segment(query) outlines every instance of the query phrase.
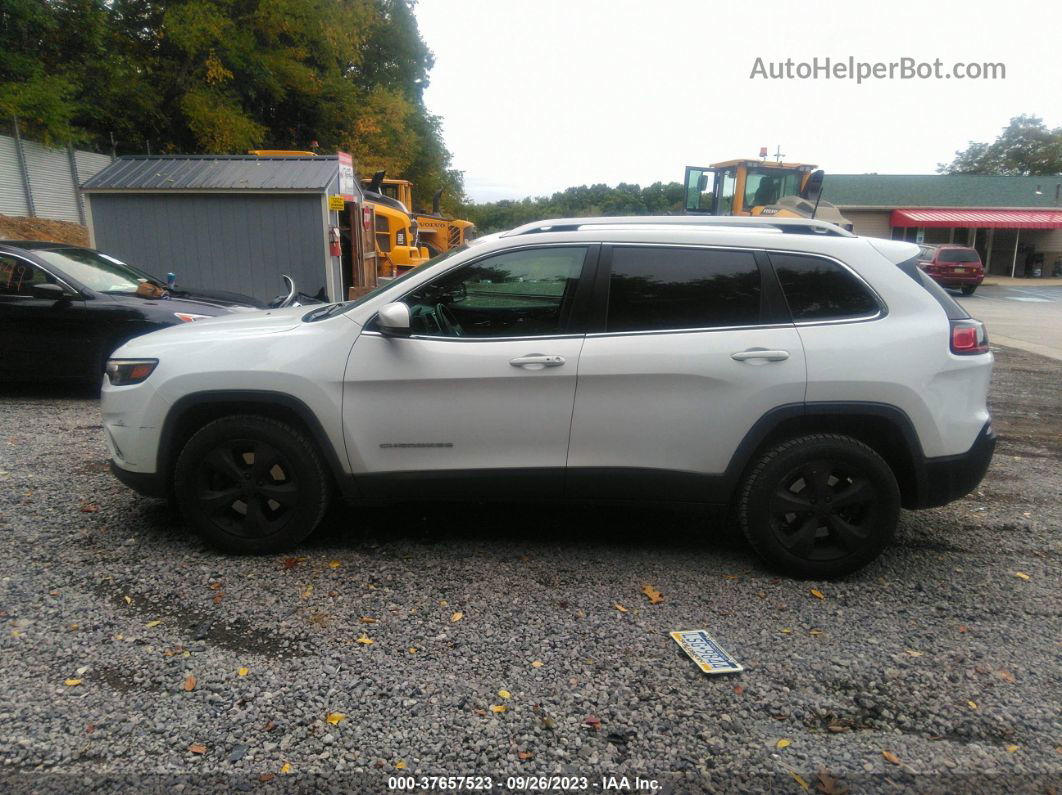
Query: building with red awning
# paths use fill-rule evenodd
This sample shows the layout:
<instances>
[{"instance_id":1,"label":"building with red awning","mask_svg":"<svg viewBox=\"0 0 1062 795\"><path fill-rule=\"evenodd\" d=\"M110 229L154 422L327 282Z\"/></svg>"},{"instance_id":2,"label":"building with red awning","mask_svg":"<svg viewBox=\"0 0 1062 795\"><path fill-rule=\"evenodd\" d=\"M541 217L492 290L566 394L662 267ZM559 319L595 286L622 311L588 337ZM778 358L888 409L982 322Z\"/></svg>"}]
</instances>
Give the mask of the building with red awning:
<instances>
[{"instance_id":1,"label":"building with red awning","mask_svg":"<svg viewBox=\"0 0 1062 795\"><path fill-rule=\"evenodd\" d=\"M927 244L951 243L976 247L990 274L1025 276L1050 276L1056 263L1062 264L1062 176L928 175L826 175L823 198L837 205L853 223L856 234L897 239Z\"/></svg>"}]
</instances>

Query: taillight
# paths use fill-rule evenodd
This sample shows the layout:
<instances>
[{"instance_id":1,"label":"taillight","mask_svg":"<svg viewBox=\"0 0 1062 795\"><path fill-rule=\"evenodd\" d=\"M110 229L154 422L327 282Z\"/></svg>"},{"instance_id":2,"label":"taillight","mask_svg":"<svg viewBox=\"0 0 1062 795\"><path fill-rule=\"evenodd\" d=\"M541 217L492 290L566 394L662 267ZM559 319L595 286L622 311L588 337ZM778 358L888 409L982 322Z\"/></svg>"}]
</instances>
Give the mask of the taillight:
<instances>
[{"instance_id":1,"label":"taillight","mask_svg":"<svg viewBox=\"0 0 1062 795\"><path fill-rule=\"evenodd\" d=\"M950 321L951 326L950 349L953 354L962 355L974 355L989 352L989 345L987 332L983 323L970 319Z\"/></svg>"}]
</instances>

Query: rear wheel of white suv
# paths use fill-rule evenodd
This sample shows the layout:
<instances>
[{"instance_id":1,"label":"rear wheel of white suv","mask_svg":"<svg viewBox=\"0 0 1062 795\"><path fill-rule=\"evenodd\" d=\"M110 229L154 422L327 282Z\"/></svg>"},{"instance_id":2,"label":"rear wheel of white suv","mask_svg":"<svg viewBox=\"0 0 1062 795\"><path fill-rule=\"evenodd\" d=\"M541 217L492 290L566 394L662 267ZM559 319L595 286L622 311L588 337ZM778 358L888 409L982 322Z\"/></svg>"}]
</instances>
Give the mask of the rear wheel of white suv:
<instances>
[{"instance_id":1,"label":"rear wheel of white suv","mask_svg":"<svg viewBox=\"0 0 1062 795\"><path fill-rule=\"evenodd\" d=\"M808 578L840 577L862 567L879 555L894 535L901 501L895 477L887 463L870 447L852 438L833 434L815 434L789 440L768 451L753 465L741 489L738 507L739 522L749 543L772 566L788 574Z\"/></svg>"},{"instance_id":2,"label":"rear wheel of white suv","mask_svg":"<svg viewBox=\"0 0 1062 795\"><path fill-rule=\"evenodd\" d=\"M238 553L265 553L279 551L293 546L310 534L323 517L329 501L330 483L319 454L313 444L302 432L285 423L262 416L240 415L218 419L206 425L191 437L180 453L175 468L175 495L184 517L206 541L226 551Z\"/></svg>"}]
</instances>

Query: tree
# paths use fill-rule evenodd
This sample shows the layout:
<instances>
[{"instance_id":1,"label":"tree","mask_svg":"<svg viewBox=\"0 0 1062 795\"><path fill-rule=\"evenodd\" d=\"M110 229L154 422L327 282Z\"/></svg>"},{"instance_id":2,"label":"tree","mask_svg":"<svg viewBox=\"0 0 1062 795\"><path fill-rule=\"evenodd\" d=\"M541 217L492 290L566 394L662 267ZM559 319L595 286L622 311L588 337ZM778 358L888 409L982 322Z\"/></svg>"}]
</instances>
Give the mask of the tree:
<instances>
[{"instance_id":1,"label":"tree","mask_svg":"<svg viewBox=\"0 0 1062 795\"><path fill-rule=\"evenodd\" d=\"M956 158L949 164L939 164L938 173L951 174L1044 175L1062 175L1062 127L1049 129L1039 117L1022 115L1011 119L1009 124L995 141L990 143L969 142L967 149L956 152Z\"/></svg>"}]
</instances>

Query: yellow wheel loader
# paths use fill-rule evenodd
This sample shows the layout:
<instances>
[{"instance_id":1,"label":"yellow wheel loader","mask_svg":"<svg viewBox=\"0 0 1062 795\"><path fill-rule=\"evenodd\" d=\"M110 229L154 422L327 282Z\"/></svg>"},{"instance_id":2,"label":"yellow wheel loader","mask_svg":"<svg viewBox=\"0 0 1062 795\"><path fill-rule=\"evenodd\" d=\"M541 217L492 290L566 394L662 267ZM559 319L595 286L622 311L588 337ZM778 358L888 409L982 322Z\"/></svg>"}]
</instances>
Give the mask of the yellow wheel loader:
<instances>
[{"instance_id":1,"label":"yellow wheel loader","mask_svg":"<svg viewBox=\"0 0 1062 795\"><path fill-rule=\"evenodd\" d=\"M685 210L687 214L761 216L814 218L836 224L850 231L853 224L832 204L822 199L824 172L809 164L736 159L717 163L707 167L686 166L684 183L686 191Z\"/></svg>"},{"instance_id":2,"label":"yellow wheel loader","mask_svg":"<svg viewBox=\"0 0 1062 795\"><path fill-rule=\"evenodd\" d=\"M378 170L371 179L362 179L362 185L366 191L381 194L400 203L409 210L412 217L416 221L420 244L428 249L432 257L463 244L475 236L475 225L467 220L455 219L441 212L440 201L442 193L441 189L434 194L432 213L413 210L413 184L407 180L386 178L385 172Z\"/></svg>"}]
</instances>

